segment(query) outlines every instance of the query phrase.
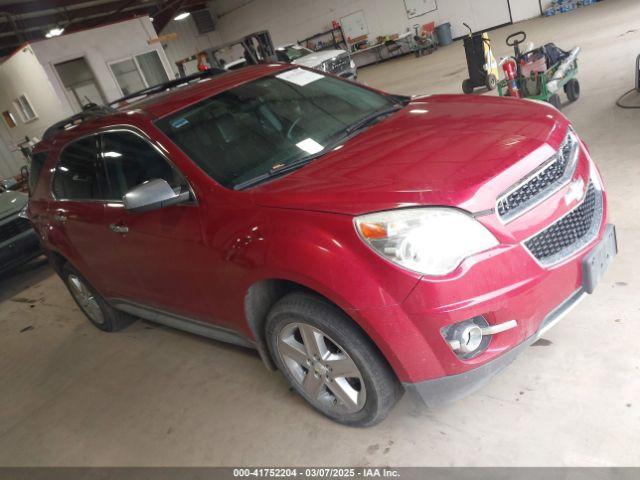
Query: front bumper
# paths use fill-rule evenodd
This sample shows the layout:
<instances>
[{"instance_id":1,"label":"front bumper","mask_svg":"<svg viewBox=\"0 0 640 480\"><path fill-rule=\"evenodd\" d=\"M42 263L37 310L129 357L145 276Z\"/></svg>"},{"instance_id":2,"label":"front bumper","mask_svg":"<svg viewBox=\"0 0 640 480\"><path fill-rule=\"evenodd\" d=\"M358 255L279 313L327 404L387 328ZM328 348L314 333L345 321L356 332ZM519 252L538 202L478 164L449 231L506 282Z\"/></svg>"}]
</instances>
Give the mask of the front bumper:
<instances>
[{"instance_id":1,"label":"front bumper","mask_svg":"<svg viewBox=\"0 0 640 480\"><path fill-rule=\"evenodd\" d=\"M0 245L0 272L5 272L22 264L43 253L42 248L37 235L33 228L23 232Z\"/></svg>"},{"instance_id":2,"label":"front bumper","mask_svg":"<svg viewBox=\"0 0 640 480\"><path fill-rule=\"evenodd\" d=\"M467 396L488 383L493 377L505 368L526 348L537 341L548 328L559 321L588 294L581 287L562 303L543 320L537 332L529 337L518 345L502 355L477 368L462 373L416 383L403 383L404 388L407 392L422 401L429 407L437 407L458 400Z\"/></svg>"},{"instance_id":3,"label":"front bumper","mask_svg":"<svg viewBox=\"0 0 640 480\"><path fill-rule=\"evenodd\" d=\"M407 391L418 396L428 407L434 407L451 402L464 397L486 384L494 376L508 365L527 347L533 343L557 323L581 300L588 294L592 292L618 251L615 229L613 225L607 224L598 242L582 255L576 264L580 266L581 280L581 285L558 305L549 312L537 325L536 331L514 347L475 368L460 373L420 382L405 382L404 386Z\"/></svg>"}]
</instances>

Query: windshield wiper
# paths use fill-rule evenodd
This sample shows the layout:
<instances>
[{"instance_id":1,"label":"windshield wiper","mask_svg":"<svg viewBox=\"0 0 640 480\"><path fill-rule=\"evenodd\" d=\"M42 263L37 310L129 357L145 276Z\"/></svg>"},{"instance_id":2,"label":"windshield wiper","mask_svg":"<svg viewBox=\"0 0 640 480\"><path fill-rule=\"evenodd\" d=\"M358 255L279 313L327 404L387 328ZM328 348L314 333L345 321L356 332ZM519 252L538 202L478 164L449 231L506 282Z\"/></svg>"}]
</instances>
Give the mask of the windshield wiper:
<instances>
[{"instance_id":1,"label":"windshield wiper","mask_svg":"<svg viewBox=\"0 0 640 480\"><path fill-rule=\"evenodd\" d=\"M404 98L391 106L374 112L370 114L353 124L348 126L343 130L343 134L339 134L334 137L334 141L331 142L320 151L291 162L283 164L276 164L267 172L237 184L232 188L235 190L242 190L297 169L318 158L328 153L340 143L357 131L368 125L377 119L395 112L401 109L406 105Z\"/></svg>"},{"instance_id":2,"label":"windshield wiper","mask_svg":"<svg viewBox=\"0 0 640 480\"><path fill-rule=\"evenodd\" d=\"M374 112L364 117L355 123L350 125L345 128L345 133L350 134L365 127L376 120L384 116L386 116L399 110L405 105L401 104L394 104L393 106L382 109Z\"/></svg>"},{"instance_id":3,"label":"windshield wiper","mask_svg":"<svg viewBox=\"0 0 640 480\"><path fill-rule=\"evenodd\" d=\"M325 147L322 151L304 157L286 164L278 164L274 166L267 172L233 186L234 190L241 190L263 182L269 179L282 175L305 165L325 154L331 149L332 145Z\"/></svg>"}]
</instances>

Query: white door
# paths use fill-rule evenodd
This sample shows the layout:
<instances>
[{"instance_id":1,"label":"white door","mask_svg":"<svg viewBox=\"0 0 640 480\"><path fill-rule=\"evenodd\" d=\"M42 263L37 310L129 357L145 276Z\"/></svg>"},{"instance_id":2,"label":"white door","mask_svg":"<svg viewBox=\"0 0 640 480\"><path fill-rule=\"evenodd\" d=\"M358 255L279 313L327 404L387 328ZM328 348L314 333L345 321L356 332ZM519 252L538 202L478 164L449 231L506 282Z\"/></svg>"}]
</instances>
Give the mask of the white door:
<instances>
[{"instance_id":1,"label":"white door","mask_svg":"<svg viewBox=\"0 0 640 480\"><path fill-rule=\"evenodd\" d=\"M509 0L511 10L512 20L514 23L520 21L540 16L541 15L540 4L538 0Z\"/></svg>"}]
</instances>

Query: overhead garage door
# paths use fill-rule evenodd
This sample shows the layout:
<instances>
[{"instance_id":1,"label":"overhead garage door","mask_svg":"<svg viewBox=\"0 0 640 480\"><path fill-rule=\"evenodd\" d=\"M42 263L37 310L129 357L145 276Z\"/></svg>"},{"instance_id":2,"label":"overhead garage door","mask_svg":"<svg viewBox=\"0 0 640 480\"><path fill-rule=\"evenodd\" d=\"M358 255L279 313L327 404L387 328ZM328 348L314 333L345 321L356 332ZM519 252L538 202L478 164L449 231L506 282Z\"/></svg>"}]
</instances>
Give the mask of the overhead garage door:
<instances>
[{"instance_id":1,"label":"overhead garage door","mask_svg":"<svg viewBox=\"0 0 640 480\"><path fill-rule=\"evenodd\" d=\"M438 2L438 11L441 22L450 22L452 27L452 33L454 38L463 36L469 32L466 29L461 23L465 22L470 25L473 31L484 30L511 22L509 11L508 0L445 0Z\"/></svg>"}]
</instances>

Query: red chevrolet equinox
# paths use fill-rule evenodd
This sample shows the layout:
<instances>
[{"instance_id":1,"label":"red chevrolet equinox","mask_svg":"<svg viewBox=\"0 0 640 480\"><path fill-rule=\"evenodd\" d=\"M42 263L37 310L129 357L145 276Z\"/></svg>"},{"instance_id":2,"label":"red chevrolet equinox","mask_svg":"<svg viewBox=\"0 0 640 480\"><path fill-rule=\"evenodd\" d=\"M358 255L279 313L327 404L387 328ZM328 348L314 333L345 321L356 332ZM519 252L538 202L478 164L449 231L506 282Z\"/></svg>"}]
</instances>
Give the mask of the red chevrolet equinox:
<instances>
[{"instance_id":1,"label":"red chevrolet equinox","mask_svg":"<svg viewBox=\"0 0 640 480\"><path fill-rule=\"evenodd\" d=\"M482 96L441 95L410 98L388 94L325 74L287 65L273 64L189 78L146 90L111 107L95 107L51 127L35 150L31 171L32 190L28 213L52 264L87 318L102 331L114 332L138 317L215 339L257 349L267 368L279 369L299 394L317 410L342 424L368 426L383 420L405 389L431 406L458 399L481 386L542 335L597 284L617 250L614 226L608 224L602 180L589 152L565 117L552 107L528 101Z\"/></svg>"}]
</instances>

